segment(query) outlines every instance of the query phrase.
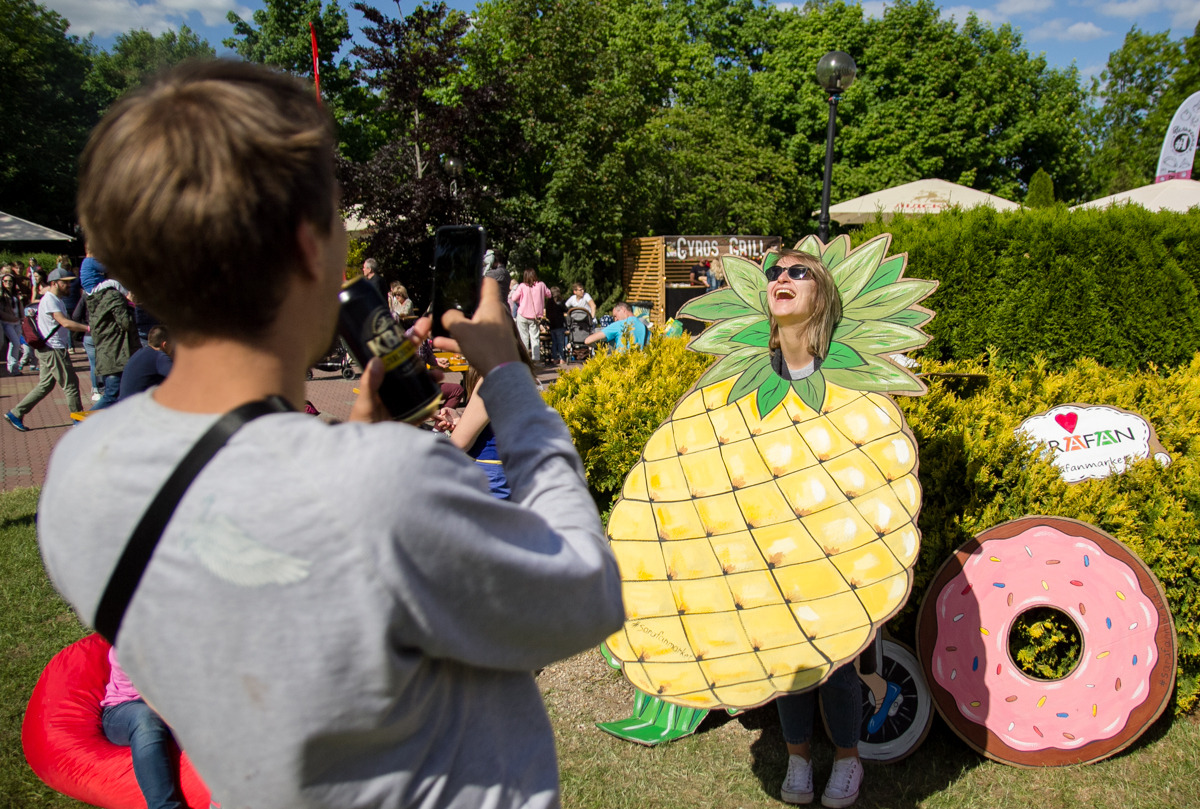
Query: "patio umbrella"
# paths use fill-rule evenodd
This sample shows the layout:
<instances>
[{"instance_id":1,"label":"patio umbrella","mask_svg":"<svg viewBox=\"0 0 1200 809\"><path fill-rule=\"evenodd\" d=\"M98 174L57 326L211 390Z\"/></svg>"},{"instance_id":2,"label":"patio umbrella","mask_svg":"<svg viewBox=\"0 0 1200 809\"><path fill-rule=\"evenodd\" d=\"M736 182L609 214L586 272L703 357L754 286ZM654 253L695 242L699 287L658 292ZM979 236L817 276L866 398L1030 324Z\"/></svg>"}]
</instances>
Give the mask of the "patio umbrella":
<instances>
[{"instance_id":1,"label":"patio umbrella","mask_svg":"<svg viewBox=\"0 0 1200 809\"><path fill-rule=\"evenodd\" d=\"M1069 210L1101 208L1122 204L1138 204L1153 212L1165 210L1183 212L1200 205L1200 181L1188 179L1172 179L1093 200L1074 207Z\"/></svg>"},{"instance_id":2,"label":"patio umbrella","mask_svg":"<svg viewBox=\"0 0 1200 809\"><path fill-rule=\"evenodd\" d=\"M0 242L21 241L72 241L73 237L0 211Z\"/></svg>"},{"instance_id":3,"label":"patio umbrella","mask_svg":"<svg viewBox=\"0 0 1200 809\"><path fill-rule=\"evenodd\" d=\"M912 214L938 213L956 206L964 209L986 204L1000 211L1014 210L1020 207L1017 203L965 186L938 179L924 179L851 199L831 206L830 217L843 225L861 224L873 221L878 211L887 220L897 213Z\"/></svg>"}]
</instances>

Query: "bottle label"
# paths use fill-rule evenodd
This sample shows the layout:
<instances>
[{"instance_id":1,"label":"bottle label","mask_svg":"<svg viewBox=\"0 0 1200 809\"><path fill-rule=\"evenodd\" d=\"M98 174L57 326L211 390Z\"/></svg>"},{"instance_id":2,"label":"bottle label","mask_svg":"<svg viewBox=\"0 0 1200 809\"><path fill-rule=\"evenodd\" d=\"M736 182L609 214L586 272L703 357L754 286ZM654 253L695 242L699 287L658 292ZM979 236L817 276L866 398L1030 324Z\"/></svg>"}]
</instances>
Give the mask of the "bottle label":
<instances>
[{"instance_id":1,"label":"bottle label","mask_svg":"<svg viewBox=\"0 0 1200 809\"><path fill-rule=\"evenodd\" d=\"M383 361L385 371L389 372L399 367L412 358L416 352L412 343L398 327L386 309L376 309L364 327L363 341L368 351Z\"/></svg>"}]
</instances>

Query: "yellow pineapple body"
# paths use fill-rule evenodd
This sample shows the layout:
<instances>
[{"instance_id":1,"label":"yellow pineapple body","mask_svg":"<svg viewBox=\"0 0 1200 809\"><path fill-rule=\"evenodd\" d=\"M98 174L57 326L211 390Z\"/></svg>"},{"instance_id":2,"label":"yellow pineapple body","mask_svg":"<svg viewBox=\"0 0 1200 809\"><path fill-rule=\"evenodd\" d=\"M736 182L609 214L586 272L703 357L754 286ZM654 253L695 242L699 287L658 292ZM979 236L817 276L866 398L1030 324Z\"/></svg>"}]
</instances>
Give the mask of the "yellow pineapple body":
<instances>
[{"instance_id":1,"label":"yellow pineapple body","mask_svg":"<svg viewBox=\"0 0 1200 809\"><path fill-rule=\"evenodd\" d=\"M915 522L920 502L916 446L897 406L887 395L857 392L828 383L821 412L814 411L793 391L760 418L755 391L729 402L733 378L691 391L650 439L610 517L608 533L622 573L628 622L606 642L635 687L673 703L700 708L749 708L822 682L834 668L854 658L870 640L876 627L899 610L908 596L919 540Z\"/></svg>"}]
</instances>

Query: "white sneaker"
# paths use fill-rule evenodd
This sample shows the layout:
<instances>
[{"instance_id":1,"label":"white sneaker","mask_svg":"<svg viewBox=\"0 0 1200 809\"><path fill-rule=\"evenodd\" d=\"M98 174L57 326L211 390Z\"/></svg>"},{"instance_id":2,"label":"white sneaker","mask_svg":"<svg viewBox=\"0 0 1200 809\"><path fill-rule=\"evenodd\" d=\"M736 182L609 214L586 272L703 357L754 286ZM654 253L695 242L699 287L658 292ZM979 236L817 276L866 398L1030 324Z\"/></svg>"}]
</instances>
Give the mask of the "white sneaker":
<instances>
[{"instance_id":1,"label":"white sneaker","mask_svg":"<svg viewBox=\"0 0 1200 809\"><path fill-rule=\"evenodd\" d=\"M103 393L97 390L91 394L91 399L94 403L98 401L103 397Z\"/></svg>"},{"instance_id":2,"label":"white sneaker","mask_svg":"<svg viewBox=\"0 0 1200 809\"><path fill-rule=\"evenodd\" d=\"M864 775L863 767L858 757L849 757L841 759L835 759L830 777L821 799L822 805L831 809L843 809L852 805L857 800Z\"/></svg>"},{"instance_id":3,"label":"white sneaker","mask_svg":"<svg viewBox=\"0 0 1200 809\"><path fill-rule=\"evenodd\" d=\"M781 789L781 797L784 802L791 804L808 804L812 802L814 796L813 781L813 772L811 762L798 755L790 755L787 773Z\"/></svg>"}]
</instances>

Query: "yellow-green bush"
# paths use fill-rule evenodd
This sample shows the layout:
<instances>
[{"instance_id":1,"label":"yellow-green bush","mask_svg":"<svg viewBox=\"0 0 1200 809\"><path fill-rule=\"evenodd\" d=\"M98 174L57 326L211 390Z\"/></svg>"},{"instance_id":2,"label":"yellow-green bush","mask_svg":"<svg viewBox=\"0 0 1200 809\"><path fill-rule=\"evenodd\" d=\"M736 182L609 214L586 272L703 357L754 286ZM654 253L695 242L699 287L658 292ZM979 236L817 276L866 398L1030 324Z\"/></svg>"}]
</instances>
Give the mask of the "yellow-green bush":
<instances>
[{"instance_id":1,"label":"yellow-green bush","mask_svg":"<svg viewBox=\"0 0 1200 809\"><path fill-rule=\"evenodd\" d=\"M625 477L636 461L654 429L665 420L678 400L691 386L714 358L687 350L688 337L669 338L654 333L643 350L623 353L601 352L579 369L563 374L548 391L545 398L563 417L582 460L593 497L602 513L607 513L619 493Z\"/></svg>"},{"instance_id":2,"label":"yellow-green bush","mask_svg":"<svg viewBox=\"0 0 1200 809\"><path fill-rule=\"evenodd\" d=\"M1200 455L1200 355L1191 364L1167 373L1153 367L1142 373L1106 368L1084 359L1063 371L1050 372L1045 361L1035 356L1024 369L988 369L977 363L922 364L925 372L988 374L988 384L971 386L931 376L929 393L917 398L897 397L918 442L923 503L919 523L923 538L911 599L889 627L899 638L912 642L916 610L939 567L965 541L997 523L1031 514L1067 517L1091 523L1129 546L1158 576L1174 618L1179 645L1177 712L1191 712L1200 697ZM650 435L711 359L686 350L686 339L654 337L645 352L601 355L577 371L566 374L547 392L547 400L561 413L582 456L592 492L602 512L607 512ZM1014 430L1025 418L1066 402L1112 405L1140 413L1154 426L1173 463L1165 469L1150 459L1133 465L1124 474L1073 484L1064 483L1053 466L1015 437ZM1027 671L1041 676L1060 675L1071 666L1069 627L1035 620L1021 628L1024 640L1013 649Z\"/></svg>"},{"instance_id":3,"label":"yellow-green bush","mask_svg":"<svg viewBox=\"0 0 1200 809\"><path fill-rule=\"evenodd\" d=\"M1035 357L1024 370L998 371L992 367L987 385L969 390L951 381L931 379L927 396L899 400L918 443L923 504L920 520L922 547L915 573L914 597L891 626L898 635L911 637L914 612L940 565L965 541L993 525L1029 514L1061 516L1089 522L1128 545L1158 576L1174 618L1179 645L1177 712L1191 711L1200 695L1200 592L1196 585L1200 572L1200 359L1166 374L1154 368L1138 373L1105 368L1090 360L1080 360L1063 372L1049 372L1044 361ZM1051 464L1014 437L1014 430L1025 418L1069 401L1114 406L1138 412L1149 420L1174 462L1165 469L1149 459L1106 479L1066 484ZM987 369L969 362L922 365L925 372L988 373ZM1049 652L1046 635L1028 635L1028 650L1043 656Z\"/></svg>"}]
</instances>

